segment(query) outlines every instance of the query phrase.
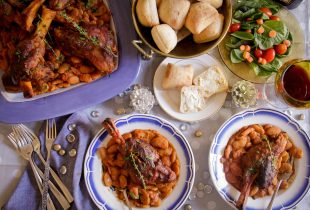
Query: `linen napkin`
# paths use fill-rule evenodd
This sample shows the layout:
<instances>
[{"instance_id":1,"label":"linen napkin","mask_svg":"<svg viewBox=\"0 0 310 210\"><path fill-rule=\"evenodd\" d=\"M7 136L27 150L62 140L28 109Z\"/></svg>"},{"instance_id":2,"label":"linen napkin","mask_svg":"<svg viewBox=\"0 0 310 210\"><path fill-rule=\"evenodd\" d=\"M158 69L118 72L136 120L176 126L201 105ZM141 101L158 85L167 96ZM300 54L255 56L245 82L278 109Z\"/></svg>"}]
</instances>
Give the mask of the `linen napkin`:
<instances>
[{"instance_id":1,"label":"linen napkin","mask_svg":"<svg viewBox=\"0 0 310 210\"><path fill-rule=\"evenodd\" d=\"M63 156L59 155L56 151L52 150L51 153L51 160L50 164L51 166L72 194L74 198L74 202L71 205L71 209L97 209L96 205L94 204L89 195L84 180L83 169L84 157L89 144L97 130L98 132L99 125L96 126L89 118L87 113L78 112L69 116L62 117L57 119L57 130L60 131L54 144L60 144L61 146L67 153ZM24 210L41 209L41 203L42 197L37 186L33 173L29 164L28 165L9 201L3 206L3 209L12 210ZM45 156L45 147L44 143L45 127L45 123L43 123L39 136L41 143L41 150L43 155ZM71 144L66 140L66 136L72 133L75 137L75 141ZM50 193L51 196L56 209L62 209L59 203ZM76 157L70 157L68 153L72 148L76 149L77 153ZM62 165L66 166L67 170L66 174L62 175L59 170ZM68 128L69 125L76 125L75 129L71 132ZM39 167L44 171L44 166ZM52 177L50 173L50 181Z\"/></svg>"}]
</instances>

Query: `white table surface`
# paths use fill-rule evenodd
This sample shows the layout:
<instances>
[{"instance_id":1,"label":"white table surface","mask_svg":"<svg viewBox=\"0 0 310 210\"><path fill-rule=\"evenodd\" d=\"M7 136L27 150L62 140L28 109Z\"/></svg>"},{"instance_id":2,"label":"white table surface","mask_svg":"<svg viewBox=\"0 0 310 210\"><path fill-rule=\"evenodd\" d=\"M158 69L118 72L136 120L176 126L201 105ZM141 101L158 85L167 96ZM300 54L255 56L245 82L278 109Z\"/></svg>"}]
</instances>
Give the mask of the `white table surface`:
<instances>
[{"instance_id":1,"label":"white table surface","mask_svg":"<svg viewBox=\"0 0 310 210\"><path fill-rule=\"evenodd\" d=\"M222 123L235 113L241 111L242 109L231 107L231 99L228 95L226 102L220 111L209 119L194 123L183 123L173 119L164 112L159 106L155 106L151 112L151 114L157 115L170 121L178 127L183 124L187 125L187 129L184 133L188 140L194 152L196 163L196 175L194 187L196 189L199 182L213 186L211 180L208 176L208 153L210 145L215 133ZM23 159L19 157L6 137L11 130L11 125L0 123L0 208L5 203L13 191L27 163ZM115 96L113 99L81 111L89 114L89 118L93 121L94 125L98 126L105 117L112 117L117 118L118 116L114 114L117 108L126 108L128 105L126 97ZM215 189L209 194L204 194L203 198L196 198L185 202L192 205L193 209L221 210L226 209L233 209L225 203L218 194ZM302 28L305 33L306 47L306 57L310 58L310 45L309 41L310 33L310 1L306 0L295 10L291 10L300 22ZM155 55L152 60L142 62L140 74L135 83L147 86L152 89L153 76L156 69L159 64L164 58ZM297 118L302 112L305 116L305 120L299 122L309 135L310 133L310 110L300 110L290 109L293 117ZM310 209L310 193L308 192L303 201L298 204L296 209ZM226 69L227 78L229 79L230 86L240 79L231 73ZM42 122L34 122L26 124L37 132ZM221 61L217 49L215 49L209 54ZM199 138L194 136L195 130L202 130L203 136ZM95 118L91 117L90 113L95 110L99 112L99 116ZM262 99L257 106L262 107L269 107ZM255 85L260 91L263 85Z\"/></svg>"}]
</instances>

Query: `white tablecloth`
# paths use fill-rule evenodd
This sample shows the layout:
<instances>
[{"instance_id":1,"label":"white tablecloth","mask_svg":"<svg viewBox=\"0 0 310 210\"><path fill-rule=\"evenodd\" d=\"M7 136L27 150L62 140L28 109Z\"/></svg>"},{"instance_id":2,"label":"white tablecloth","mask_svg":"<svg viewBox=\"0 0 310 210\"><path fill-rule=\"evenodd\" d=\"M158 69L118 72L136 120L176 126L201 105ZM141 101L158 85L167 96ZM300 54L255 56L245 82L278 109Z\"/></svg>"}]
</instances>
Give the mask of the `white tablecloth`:
<instances>
[{"instance_id":1,"label":"white tablecloth","mask_svg":"<svg viewBox=\"0 0 310 210\"><path fill-rule=\"evenodd\" d=\"M194 187L194 192L197 189L199 184L209 185L213 187L212 182L208 174L208 153L211 142L217 130L225 120L237 112L242 110L230 106L231 102L230 97L228 97L222 109L217 114L206 120L195 123L184 123L174 120L163 111L159 106L155 106L151 112L151 114L157 115L170 121L178 127L182 125L188 128L184 132L194 152L196 163L196 175ZM16 185L27 163L19 157L6 137L11 130L11 126L0 122L0 207L6 202ZM91 120L97 125L106 117L119 117L115 114L116 108L125 108L129 105L125 97L117 96L110 100L87 109L80 111L88 113ZM211 193L200 193L200 198L196 197L186 202L192 205L193 209L221 210L226 209L233 209L223 201L214 188ZM298 8L292 11L300 22L302 28L305 33L306 47L306 57L310 58L310 45L309 41L310 35L310 2L306 0ZM141 84L152 89L153 76L156 69L159 64L164 58L155 55L153 59L149 61L143 61L140 74L135 82L137 84ZM293 117L298 118L299 114L303 113L306 119L299 122L309 135L310 133L310 110L300 110L290 109ZM297 209L310 209L310 193L308 193L303 200L298 204ZM240 79L226 70L229 80L230 86ZM38 132L41 122L36 122L26 124ZM221 62L217 49L214 49L210 54ZM194 136L195 130L201 130L203 134L200 138ZM99 111L99 117L93 117L89 114L93 111ZM264 101L259 101L259 106L264 107L269 107ZM263 87L257 84L259 90Z\"/></svg>"}]
</instances>

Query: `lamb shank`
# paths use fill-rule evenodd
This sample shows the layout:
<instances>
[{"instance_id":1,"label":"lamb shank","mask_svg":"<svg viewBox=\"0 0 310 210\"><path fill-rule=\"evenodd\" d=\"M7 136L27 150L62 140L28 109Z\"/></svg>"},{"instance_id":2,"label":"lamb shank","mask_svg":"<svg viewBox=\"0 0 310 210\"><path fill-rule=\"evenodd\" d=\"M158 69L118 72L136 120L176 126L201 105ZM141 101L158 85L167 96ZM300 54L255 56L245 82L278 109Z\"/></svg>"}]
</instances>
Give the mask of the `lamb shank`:
<instances>
[{"instance_id":1,"label":"lamb shank","mask_svg":"<svg viewBox=\"0 0 310 210\"><path fill-rule=\"evenodd\" d=\"M43 6L42 13L42 17L40 23L39 23L35 32L32 36L20 42L17 46L10 69L8 73L11 77L12 81L15 85L20 85L24 93L25 97L32 97L34 94L32 87L34 85L39 87L45 82L49 80L54 76L53 72L47 65L46 67L44 58L45 50L45 42L44 40L47 33L49 27L56 14L56 12L49 9Z\"/></svg>"},{"instance_id":2,"label":"lamb shank","mask_svg":"<svg viewBox=\"0 0 310 210\"><path fill-rule=\"evenodd\" d=\"M99 26L84 24L80 24L80 31L73 27L62 26L54 29L54 35L56 42L61 49L68 54L83 58L87 60L95 66L99 70L104 74L108 74L115 70L117 61L114 59L118 56L115 54L117 50L113 35L109 31L106 26Z\"/></svg>"},{"instance_id":3,"label":"lamb shank","mask_svg":"<svg viewBox=\"0 0 310 210\"><path fill-rule=\"evenodd\" d=\"M252 184L254 183L260 188L266 188L271 185L273 179L277 174L278 172L276 167L277 165L279 155L284 151L287 141L283 133L280 133L276 140L271 142L265 135L263 138L263 142L257 145L252 147L241 159L241 164L244 170L241 193L237 202L236 205L238 209L244 209L244 205L250 192Z\"/></svg>"},{"instance_id":4,"label":"lamb shank","mask_svg":"<svg viewBox=\"0 0 310 210\"><path fill-rule=\"evenodd\" d=\"M103 125L112 137L115 138L120 147L121 152L126 159L125 166L128 171L130 177L133 182L141 186L145 186L147 184L151 184L171 182L177 179L175 172L168 167L163 164L158 153L156 149L149 144L141 140L132 138L125 141L119 132L114 123L109 117L103 123Z\"/></svg>"}]
</instances>

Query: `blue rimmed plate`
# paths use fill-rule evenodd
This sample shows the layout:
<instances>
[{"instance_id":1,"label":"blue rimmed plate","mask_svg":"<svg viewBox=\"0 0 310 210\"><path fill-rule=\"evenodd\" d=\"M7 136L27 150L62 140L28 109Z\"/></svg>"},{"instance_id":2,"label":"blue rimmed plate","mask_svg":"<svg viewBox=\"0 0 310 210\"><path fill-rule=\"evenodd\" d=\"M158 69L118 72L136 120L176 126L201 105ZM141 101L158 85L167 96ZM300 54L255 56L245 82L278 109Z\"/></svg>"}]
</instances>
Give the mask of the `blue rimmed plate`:
<instances>
[{"instance_id":1,"label":"blue rimmed plate","mask_svg":"<svg viewBox=\"0 0 310 210\"><path fill-rule=\"evenodd\" d=\"M178 182L172 192L167 198L163 200L160 206L156 208L152 207L151 210L168 209L179 209L184 202L185 202L189 195L194 182L195 172L195 163L193 154L188 142L179 130L169 122L156 116L138 114L134 115L131 115L118 119L115 123L121 134L137 129L152 129L157 131L167 138L173 145L176 150L180 163L180 174ZM127 209L126 205L118 199L111 188L105 187L102 181L102 166L101 161L96 152L99 147L106 146L111 137L108 134L105 129L101 129L91 142L85 157L84 168L84 177L89 194L99 209L109 210L114 209L120 210L123 209Z\"/></svg>"},{"instance_id":2,"label":"blue rimmed plate","mask_svg":"<svg viewBox=\"0 0 310 210\"><path fill-rule=\"evenodd\" d=\"M303 158L295 160L295 167L296 175L295 179L289 188L284 191L279 191L274 203L272 210L286 210L291 209L299 203L308 192L310 185L309 181L310 175L310 141L308 135L296 121L284 113L270 109L257 109L242 112L233 116L222 125L216 134L210 148L209 159L209 167L212 180L218 192L225 201L233 207L235 207L235 201L237 200L240 193L231 185L226 181L223 169L223 165L220 161L229 138L242 127L251 124L272 124L278 126L290 136L296 146L303 150ZM253 210L266 209L271 198L269 195L265 197L254 200L250 197L247 202L246 209L249 210Z\"/></svg>"}]
</instances>

